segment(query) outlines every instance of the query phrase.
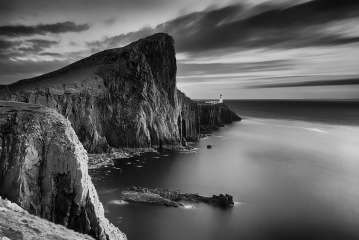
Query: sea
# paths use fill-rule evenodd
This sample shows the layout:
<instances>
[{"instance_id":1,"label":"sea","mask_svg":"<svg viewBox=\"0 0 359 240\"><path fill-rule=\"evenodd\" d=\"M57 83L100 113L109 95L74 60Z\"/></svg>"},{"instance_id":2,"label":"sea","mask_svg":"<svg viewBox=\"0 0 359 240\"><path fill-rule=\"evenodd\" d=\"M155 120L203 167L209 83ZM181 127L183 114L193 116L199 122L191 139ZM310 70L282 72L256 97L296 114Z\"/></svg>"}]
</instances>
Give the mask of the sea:
<instances>
[{"instance_id":1,"label":"sea","mask_svg":"<svg viewBox=\"0 0 359 240\"><path fill-rule=\"evenodd\" d=\"M129 240L300 240L344 240L359 239L359 101L341 100L228 100L224 103L242 117L242 121L227 125L193 145L194 151L180 152L149 153L126 160L117 161L116 167L106 167L90 171L91 175L105 209L105 213L111 222L125 232ZM227 193L234 197L235 207L228 209L223 209L203 204L189 204L182 208L125 203L119 199L119 191L134 186L164 188L189 193L198 193L204 195ZM208 150L207 145L213 146Z\"/></svg>"}]
</instances>

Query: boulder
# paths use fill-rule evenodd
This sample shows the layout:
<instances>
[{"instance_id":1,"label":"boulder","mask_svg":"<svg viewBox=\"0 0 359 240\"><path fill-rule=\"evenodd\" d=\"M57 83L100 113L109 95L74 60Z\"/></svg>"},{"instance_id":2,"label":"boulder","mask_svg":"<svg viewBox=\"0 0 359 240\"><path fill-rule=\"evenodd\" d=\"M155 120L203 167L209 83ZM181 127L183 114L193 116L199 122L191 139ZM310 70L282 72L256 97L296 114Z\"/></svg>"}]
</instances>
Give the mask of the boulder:
<instances>
[{"instance_id":1,"label":"boulder","mask_svg":"<svg viewBox=\"0 0 359 240\"><path fill-rule=\"evenodd\" d=\"M95 240L88 235L81 234L74 231L41 218L30 214L16 204L4 199L0 198L0 239L5 240L34 240L32 239L41 240L62 240L66 239L87 240Z\"/></svg>"}]
</instances>

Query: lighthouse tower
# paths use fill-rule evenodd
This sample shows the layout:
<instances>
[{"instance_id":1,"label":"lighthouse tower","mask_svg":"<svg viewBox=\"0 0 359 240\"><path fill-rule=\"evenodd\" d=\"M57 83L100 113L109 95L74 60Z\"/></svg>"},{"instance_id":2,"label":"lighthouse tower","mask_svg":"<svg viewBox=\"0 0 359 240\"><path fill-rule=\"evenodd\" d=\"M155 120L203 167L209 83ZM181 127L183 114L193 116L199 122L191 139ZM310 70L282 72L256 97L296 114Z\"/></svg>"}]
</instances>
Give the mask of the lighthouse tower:
<instances>
[{"instance_id":1,"label":"lighthouse tower","mask_svg":"<svg viewBox=\"0 0 359 240\"><path fill-rule=\"evenodd\" d=\"M221 93L219 97L218 103L221 103L219 104L223 103L223 97Z\"/></svg>"}]
</instances>

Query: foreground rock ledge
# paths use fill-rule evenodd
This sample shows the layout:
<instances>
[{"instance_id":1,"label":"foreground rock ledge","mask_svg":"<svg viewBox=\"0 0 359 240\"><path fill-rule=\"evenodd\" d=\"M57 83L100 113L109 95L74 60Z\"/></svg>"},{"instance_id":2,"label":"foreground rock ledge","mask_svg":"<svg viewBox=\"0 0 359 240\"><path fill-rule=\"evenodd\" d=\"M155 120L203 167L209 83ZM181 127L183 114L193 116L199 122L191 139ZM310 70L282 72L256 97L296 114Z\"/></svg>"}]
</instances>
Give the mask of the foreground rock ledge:
<instances>
[{"instance_id":1,"label":"foreground rock ledge","mask_svg":"<svg viewBox=\"0 0 359 240\"><path fill-rule=\"evenodd\" d=\"M55 111L38 105L0 101L0 195L14 202L32 214L36 215L79 232L88 234L99 240L115 240L126 239L126 237L104 217L104 210L90 177L88 173L87 164L88 159L86 151L78 139L69 121Z\"/></svg>"},{"instance_id":2,"label":"foreground rock ledge","mask_svg":"<svg viewBox=\"0 0 359 240\"><path fill-rule=\"evenodd\" d=\"M55 224L46 220L35 216L30 214L24 210L16 204L9 201L5 200L0 197L0 239L5 239L18 240L34 240L32 239L40 240L61 240L65 239L88 240L94 240L93 238L87 235L81 234L69 229L65 228L64 226Z\"/></svg>"}]
</instances>

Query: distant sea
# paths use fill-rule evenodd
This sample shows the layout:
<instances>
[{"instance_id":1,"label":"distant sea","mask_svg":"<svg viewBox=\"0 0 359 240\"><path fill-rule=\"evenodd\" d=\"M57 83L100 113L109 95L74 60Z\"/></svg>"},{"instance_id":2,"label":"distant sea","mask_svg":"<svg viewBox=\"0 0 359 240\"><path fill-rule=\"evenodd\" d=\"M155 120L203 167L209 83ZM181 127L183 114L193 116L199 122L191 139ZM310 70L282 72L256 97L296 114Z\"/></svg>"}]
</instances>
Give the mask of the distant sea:
<instances>
[{"instance_id":1,"label":"distant sea","mask_svg":"<svg viewBox=\"0 0 359 240\"><path fill-rule=\"evenodd\" d=\"M130 240L193 240L332 240L359 240L359 119L358 102L350 101L243 100L226 100L226 104L244 118L242 121L227 125L195 144L195 151L185 152L150 153L142 156L117 162L116 168L110 167L94 170L90 172L105 208L106 216L117 226L126 233ZM232 194L237 203L234 208L225 210L202 204L194 204L186 208L174 208L136 204L127 204L119 199L120 191L134 185L148 187L158 187L192 193L207 195L226 193ZM207 145L213 146L208 150Z\"/></svg>"},{"instance_id":2,"label":"distant sea","mask_svg":"<svg viewBox=\"0 0 359 240\"><path fill-rule=\"evenodd\" d=\"M241 116L246 117L266 118L298 120L314 122L319 122L331 124L348 125L359 125L359 100L225 100L224 102L233 110Z\"/></svg>"}]
</instances>

